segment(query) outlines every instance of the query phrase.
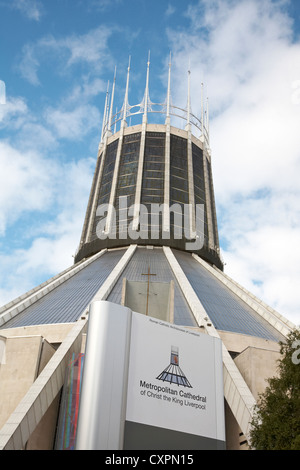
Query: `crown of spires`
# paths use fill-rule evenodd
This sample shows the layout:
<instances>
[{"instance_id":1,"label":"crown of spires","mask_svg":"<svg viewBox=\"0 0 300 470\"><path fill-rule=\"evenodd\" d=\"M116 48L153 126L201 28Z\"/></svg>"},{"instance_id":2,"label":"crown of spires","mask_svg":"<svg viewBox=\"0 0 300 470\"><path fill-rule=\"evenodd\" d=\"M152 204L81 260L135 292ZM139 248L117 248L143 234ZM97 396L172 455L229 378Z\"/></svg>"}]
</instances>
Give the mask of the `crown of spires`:
<instances>
[{"instance_id":1,"label":"crown of spires","mask_svg":"<svg viewBox=\"0 0 300 470\"><path fill-rule=\"evenodd\" d=\"M201 114L200 118L196 117L192 112L191 99L191 71L190 60L187 73L188 74L187 87L187 104L185 109L177 107L175 112L171 112L174 107L171 102L171 51L169 56L168 71L167 95L165 103L152 103L150 99L149 87L150 67L150 50L148 53L145 90L143 99L139 104L131 106L128 99L129 91L129 84L131 65L131 56L129 56L127 71L126 85L124 98L122 108L113 115L113 111L116 77L116 66L115 68L111 95L110 99L109 88L109 80L108 82L104 107L101 139L100 143L102 143L106 136L112 135L112 125L114 122L114 132L116 132L116 125L117 121L121 121L121 126L127 126L126 118L134 114L143 114L143 123L147 123L148 112L153 112L152 105L160 106L162 110L157 112L166 115L165 123L170 125L170 119L171 115L175 115L180 118L185 119L186 123L185 129L190 131L192 123L200 132L200 140L209 146L209 122L208 97L206 100L206 106L204 102L204 86L201 82ZM131 109L138 107L139 111L131 114ZM178 115L178 110L184 112L184 115Z\"/></svg>"}]
</instances>

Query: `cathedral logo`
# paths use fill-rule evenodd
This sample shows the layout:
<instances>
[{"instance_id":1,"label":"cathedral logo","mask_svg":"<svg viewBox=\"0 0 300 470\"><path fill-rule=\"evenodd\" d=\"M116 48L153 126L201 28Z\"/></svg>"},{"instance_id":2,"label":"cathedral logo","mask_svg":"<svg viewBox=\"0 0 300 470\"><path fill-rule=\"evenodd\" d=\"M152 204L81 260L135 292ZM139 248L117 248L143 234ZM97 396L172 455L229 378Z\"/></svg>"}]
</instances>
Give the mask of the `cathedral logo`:
<instances>
[{"instance_id":1,"label":"cathedral logo","mask_svg":"<svg viewBox=\"0 0 300 470\"><path fill-rule=\"evenodd\" d=\"M179 351L178 347L171 346L171 353L170 364L160 373L156 379L166 382L190 388L192 388L192 386L183 372L179 365Z\"/></svg>"}]
</instances>

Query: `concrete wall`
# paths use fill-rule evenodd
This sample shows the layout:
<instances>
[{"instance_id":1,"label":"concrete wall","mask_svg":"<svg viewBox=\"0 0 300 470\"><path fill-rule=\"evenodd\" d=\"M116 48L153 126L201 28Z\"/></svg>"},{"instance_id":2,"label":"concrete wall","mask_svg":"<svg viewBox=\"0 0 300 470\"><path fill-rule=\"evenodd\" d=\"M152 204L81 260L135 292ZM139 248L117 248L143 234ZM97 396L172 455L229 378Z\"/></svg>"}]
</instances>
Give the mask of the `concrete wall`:
<instances>
[{"instance_id":1,"label":"concrete wall","mask_svg":"<svg viewBox=\"0 0 300 470\"><path fill-rule=\"evenodd\" d=\"M235 362L243 377L253 394L256 400L257 400L259 396L265 389L268 384L267 379L277 375L277 366L280 356L280 352L254 347L249 347L236 357L234 361Z\"/></svg>"},{"instance_id":2,"label":"concrete wall","mask_svg":"<svg viewBox=\"0 0 300 470\"><path fill-rule=\"evenodd\" d=\"M64 383L65 372L73 353L77 354L81 350L87 319L80 319L69 328L60 346L57 343L58 334L54 334L55 348L42 337L38 337L43 346L40 355L37 348L31 349L32 361L32 367L26 367L26 360L23 361L22 356L26 357L27 353L24 348L24 344L28 345L30 341L38 343L35 338L29 335L25 337L8 337L0 336L0 358L1 364L0 381L7 394L3 403L2 411L8 419L3 416L0 427L0 450L16 450L29 449L42 450L53 449L58 413L58 408L60 397L60 392ZM21 398L16 399L18 405L12 404L8 405L9 385L11 390L17 390ZM17 355L11 356L9 349L9 343L14 344ZM12 375L11 382L4 385L4 379L7 372ZM24 380L18 380L22 375L21 369L25 362ZM44 326L40 325L40 333L45 327L45 333L49 332L48 325ZM36 370L38 376L34 377L32 370ZM61 331L66 330L64 324ZM1 335L5 331L1 329Z\"/></svg>"},{"instance_id":3,"label":"concrete wall","mask_svg":"<svg viewBox=\"0 0 300 470\"><path fill-rule=\"evenodd\" d=\"M219 332L220 336L229 352L233 355L235 363L241 374L256 400L257 400L260 393L264 392L267 385L267 379L277 375L277 362L280 357L279 349L280 348L278 343L260 338L228 332ZM227 404L226 403L225 410L226 434L226 442L228 450L246 450L249 448L245 437L241 431L235 418Z\"/></svg>"},{"instance_id":4,"label":"concrete wall","mask_svg":"<svg viewBox=\"0 0 300 470\"><path fill-rule=\"evenodd\" d=\"M53 450L54 446L56 428L59 409L60 393L54 401L50 406L38 425L31 435L26 444L25 450Z\"/></svg>"},{"instance_id":5,"label":"concrete wall","mask_svg":"<svg viewBox=\"0 0 300 470\"><path fill-rule=\"evenodd\" d=\"M255 347L268 350L275 351L279 352L280 348L278 343L273 341L257 337L241 334L223 331L217 330L222 340L228 351L232 353L239 354L247 348L250 347Z\"/></svg>"},{"instance_id":6,"label":"concrete wall","mask_svg":"<svg viewBox=\"0 0 300 470\"><path fill-rule=\"evenodd\" d=\"M56 348L61 344L74 325L73 323L68 323L64 324L59 324L39 325L7 329L1 330L0 343L0 430L10 416L55 352ZM58 395L35 430L30 437L26 445L27 450L35 449L50 450L53 448L60 396Z\"/></svg>"},{"instance_id":7,"label":"concrete wall","mask_svg":"<svg viewBox=\"0 0 300 470\"><path fill-rule=\"evenodd\" d=\"M65 323L61 324L47 324L39 325L27 326L5 329L0 329L0 335L4 337L30 336L39 335L46 339L48 343L51 343L52 345L61 343L70 331L74 325L74 323ZM1 356L1 344L0 346L0 358Z\"/></svg>"},{"instance_id":8,"label":"concrete wall","mask_svg":"<svg viewBox=\"0 0 300 470\"><path fill-rule=\"evenodd\" d=\"M45 365L54 353L55 349L41 336L29 336L7 337L2 336L1 341L2 345L2 349L0 369L0 394L1 398L0 405L0 428L3 426L9 417L26 393Z\"/></svg>"}]
</instances>

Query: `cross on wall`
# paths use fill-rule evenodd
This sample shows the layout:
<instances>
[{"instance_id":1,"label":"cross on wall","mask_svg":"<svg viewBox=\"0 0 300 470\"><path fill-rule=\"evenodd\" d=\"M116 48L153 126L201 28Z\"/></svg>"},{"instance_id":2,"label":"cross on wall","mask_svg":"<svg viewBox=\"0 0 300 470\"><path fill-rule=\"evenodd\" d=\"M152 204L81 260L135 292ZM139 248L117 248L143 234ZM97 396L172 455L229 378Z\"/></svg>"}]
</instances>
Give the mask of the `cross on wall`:
<instances>
[{"instance_id":1,"label":"cross on wall","mask_svg":"<svg viewBox=\"0 0 300 470\"><path fill-rule=\"evenodd\" d=\"M148 273L142 273L142 275L147 276L148 276L147 287L147 293L146 310L146 316L148 316L148 308L149 294L149 290L150 276L156 276L156 274L150 272L150 267L148 267Z\"/></svg>"}]
</instances>

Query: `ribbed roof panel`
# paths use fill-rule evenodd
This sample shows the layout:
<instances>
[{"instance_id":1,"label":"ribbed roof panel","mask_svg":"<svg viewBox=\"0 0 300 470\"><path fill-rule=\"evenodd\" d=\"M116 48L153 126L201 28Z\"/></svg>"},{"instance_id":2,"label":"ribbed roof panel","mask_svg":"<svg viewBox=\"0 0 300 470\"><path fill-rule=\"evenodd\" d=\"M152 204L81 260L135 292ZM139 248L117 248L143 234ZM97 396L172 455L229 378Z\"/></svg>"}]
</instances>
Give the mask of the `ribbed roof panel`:
<instances>
[{"instance_id":1,"label":"ribbed roof panel","mask_svg":"<svg viewBox=\"0 0 300 470\"><path fill-rule=\"evenodd\" d=\"M283 336L271 325L233 292L194 259L191 254L186 253L174 250L174 254L184 272L206 311L209 317L216 329L259 337L275 341L283 340Z\"/></svg>"},{"instance_id":2,"label":"ribbed roof panel","mask_svg":"<svg viewBox=\"0 0 300 470\"><path fill-rule=\"evenodd\" d=\"M24 326L43 324L64 323L73 322L77 320L88 305L112 270L116 265L126 250L117 250L105 253L99 258L65 281L53 290L45 295L13 318L4 324L3 328L10 328Z\"/></svg>"},{"instance_id":3,"label":"ribbed roof panel","mask_svg":"<svg viewBox=\"0 0 300 470\"><path fill-rule=\"evenodd\" d=\"M66 323L76 321L88 306L99 289L123 255L126 249L108 251L101 256L22 311L4 324L2 328L9 328L41 324ZM274 341L282 340L283 336L259 314L218 279L206 268L195 260L191 254L177 250L173 250L174 254L182 269L216 329L219 330L259 337ZM196 321L168 262L162 248L150 248L138 247L113 288L107 299L109 301L120 304L121 300L123 278L132 281L146 281L148 269L156 276L151 276L151 282L166 282L174 281L174 324L197 327Z\"/></svg>"}]
</instances>

